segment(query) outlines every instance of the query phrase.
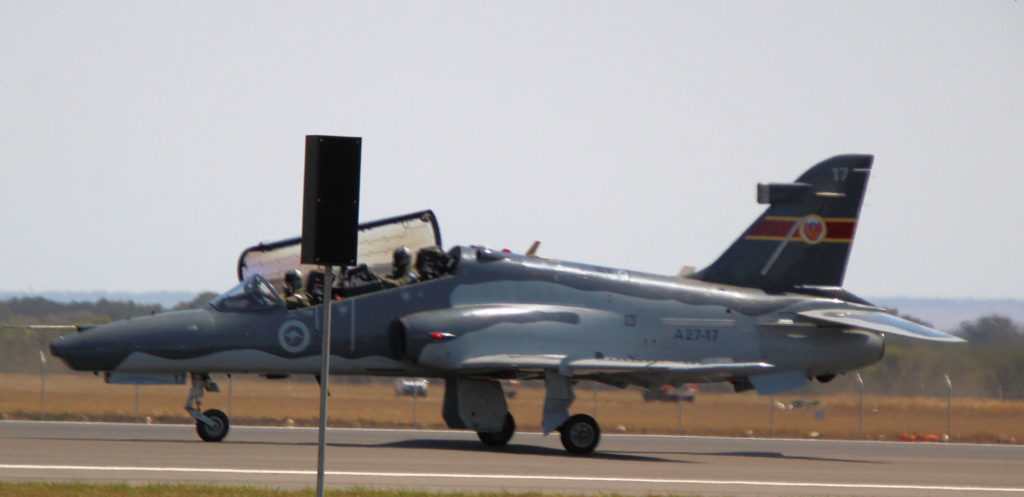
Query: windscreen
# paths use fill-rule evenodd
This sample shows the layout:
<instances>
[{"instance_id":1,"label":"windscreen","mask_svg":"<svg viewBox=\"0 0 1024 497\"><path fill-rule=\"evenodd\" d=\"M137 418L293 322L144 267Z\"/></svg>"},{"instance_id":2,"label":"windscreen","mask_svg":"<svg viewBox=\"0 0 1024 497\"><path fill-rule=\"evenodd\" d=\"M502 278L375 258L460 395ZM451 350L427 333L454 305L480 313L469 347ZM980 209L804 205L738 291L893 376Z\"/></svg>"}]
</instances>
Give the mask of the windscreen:
<instances>
[{"instance_id":1,"label":"windscreen","mask_svg":"<svg viewBox=\"0 0 1024 497\"><path fill-rule=\"evenodd\" d=\"M266 280L258 275L254 275L241 282L233 288L211 301L210 305L222 312L248 312L268 310L278 308L283 308L284 305L279 296Z\"/></svg>"}]
</instances>

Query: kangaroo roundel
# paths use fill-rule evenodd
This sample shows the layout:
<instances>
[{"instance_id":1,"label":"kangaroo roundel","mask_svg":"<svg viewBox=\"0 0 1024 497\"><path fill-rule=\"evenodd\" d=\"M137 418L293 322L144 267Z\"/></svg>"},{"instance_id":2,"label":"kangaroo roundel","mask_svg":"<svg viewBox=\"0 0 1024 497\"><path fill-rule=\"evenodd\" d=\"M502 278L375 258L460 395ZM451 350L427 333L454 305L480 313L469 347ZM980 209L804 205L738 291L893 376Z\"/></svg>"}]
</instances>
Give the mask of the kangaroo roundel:
<instances>
[{"instance_id":1,"label":"kangaroo roundel","mask_svg":"<svg viewBox=\"0 0 1024 497\"><path fill-rule=\"evenodd\" d=\"M801 237L808 243L812 244L816 244L824 240L827 234L827 227L825 221L820 217L814 214L805 216L801 222L800 233Z\"/></svg>"},{"instance_id":2,"label":"kangaroo roundel","mask_svg":"<svg viewBox=\"0 0 1024 497\"><path fill-rule=\"evenodd\" d=\"M278 335L279 343L284 350L290 353L299 353L306 349L311 340L309 328L299 320L288 320L282 324L278 331Z\"/></svg>"}]
</instances>

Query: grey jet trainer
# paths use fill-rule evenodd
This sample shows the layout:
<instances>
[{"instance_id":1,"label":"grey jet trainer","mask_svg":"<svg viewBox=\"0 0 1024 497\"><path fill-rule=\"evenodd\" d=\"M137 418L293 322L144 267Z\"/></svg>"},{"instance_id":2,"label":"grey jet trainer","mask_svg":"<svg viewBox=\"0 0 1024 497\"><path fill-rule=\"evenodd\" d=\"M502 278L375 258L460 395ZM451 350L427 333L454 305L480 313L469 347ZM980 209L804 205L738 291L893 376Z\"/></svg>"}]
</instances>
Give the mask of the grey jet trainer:
<instances>
[{"instance_id":1,"label":"grey jet trainer","mask_svg":"<svg viewBox=\"0 0 1024 497\"><path fill-rule=\"evenodd\" d=\"M753 389L764 395L801 387L813 378L825 383L836 376L881 360L887 334L941 342L961 342L959 338L902 319L841 288L873 156L844 154L817 164L792 183L758 184L757 199L769 207L717 260L702 270L681 276L662 276L550 259L475 246L456 246L446 252L439 250L440 236L433 213L426 211L360 226L358 260L364 264L340 272L341 281L333 289L331 374L444 378L443 418L450 428L475 430L485 445L504 446L516 430L499 380L543 378L546 390L541 423L545 434L558 431L567 452L581 454L593 452L600 438L599 426L591 416L570 413L576 381L588 380L618 387L635 386L649 388L698 382L730 382L737 391ZM253 373L271 377L319 373L321 306L289 309L278 290L287 270L300 268L311 293L324 293L318 268L300 265L297 239L252 247L241 254L238 285L200 310L171 312L92 327L54 341L50 351L73 369L100 372L112 383L182 383L192 380L187 405L203 440L220 441L228 432L229 422L223 411L200 409L203 391L216 391L212 373ZM399 244L419 253L417 281L396 286L385 279L392 252Z\"/></svg>"}]
</instances>

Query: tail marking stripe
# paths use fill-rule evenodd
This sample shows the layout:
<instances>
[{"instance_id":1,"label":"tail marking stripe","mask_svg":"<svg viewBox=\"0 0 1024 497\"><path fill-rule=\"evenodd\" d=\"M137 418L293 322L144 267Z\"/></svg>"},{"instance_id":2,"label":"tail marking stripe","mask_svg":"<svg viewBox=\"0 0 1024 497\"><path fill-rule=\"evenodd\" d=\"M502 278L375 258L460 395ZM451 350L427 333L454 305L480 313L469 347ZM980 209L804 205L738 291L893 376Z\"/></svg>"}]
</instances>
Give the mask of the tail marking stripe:
<instances>
[{"instance_id":1,"label":"tail marking stripe","mask_svg":"<svg viewBox=\"0 0 1024 497\"><path fill-rule=\"evenodd\" d=\"M744 238L748 240L787 241L808 242L801 237L792 237L791 233L794 228L805 221L806 217L793 217L767 216L749 230ZM825 237L818 242L847 243L852 242L857 222L856 218L818 218L825 222Z\"/></svg>"}]
</instances>

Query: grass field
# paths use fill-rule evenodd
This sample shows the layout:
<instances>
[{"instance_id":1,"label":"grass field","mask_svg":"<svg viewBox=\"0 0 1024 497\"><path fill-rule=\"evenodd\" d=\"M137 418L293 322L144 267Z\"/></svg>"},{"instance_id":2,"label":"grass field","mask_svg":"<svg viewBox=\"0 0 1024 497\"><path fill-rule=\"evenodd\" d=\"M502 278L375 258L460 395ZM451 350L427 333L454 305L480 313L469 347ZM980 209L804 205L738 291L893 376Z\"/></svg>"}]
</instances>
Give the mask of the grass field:
<instances>
[{"instance_id":1,"label":"grass field","mask_svg":"<svg viewBox=\"0 0 1024 497\"><path fill-rule=\"evenodd\" d=\"M592 414L606 432L744 436L772 436L798 438L860 439L860 397L855 395L824 396L810 399L781 395L775 397L776 406L797 400L817 400L818 406L799 409L772 408L772 399L752 392L740 394L699 393L694 403L644 402L638 390L599 390L596 395L588 382L576 387L576 400L571 411ZM47 419L192 423L183 408L188 391L188 385L150 386L110 385L91 375L60 374L46 377L45 414ZM314 381L267 380L253 376L235 376L230 383L225 375L214 376L222 391L205 395L203 408L218 408L230 414L233 424L316 426L320 390ZM328 409L329 425L339 427L445 427L441 417L443 384L431 384L427 398L396 397L390 382L358 384L333 381ZM947 408L946 399L869 396L865 400L863 421L865 438L895 440L910 438L941 440L947 429ZM953 398L951 441L998 443L1019 443L1024 441L1024 402ZM9 419L40 419L43 411L40 375L0 374L0 416ZM517 396L508 402L520 430L539 431L544 389L526 385L519 388Z\"/></svg>"}]
</instances>

